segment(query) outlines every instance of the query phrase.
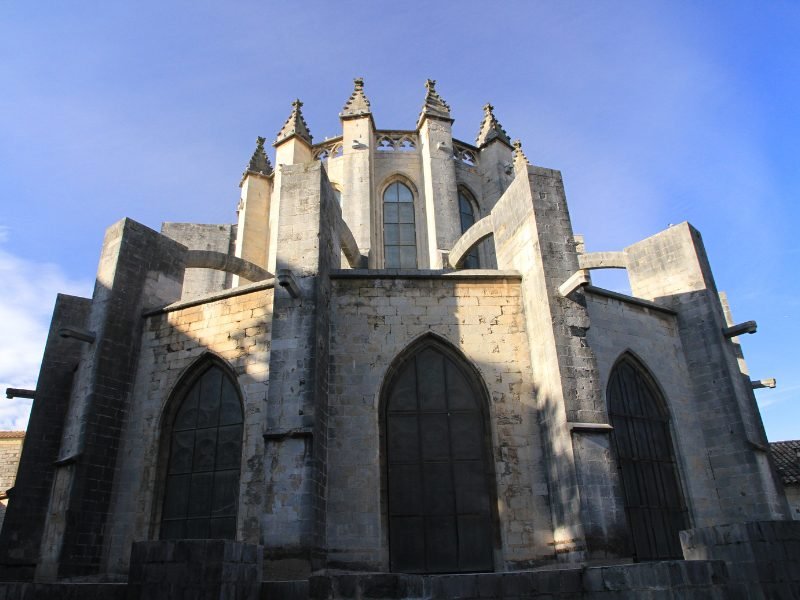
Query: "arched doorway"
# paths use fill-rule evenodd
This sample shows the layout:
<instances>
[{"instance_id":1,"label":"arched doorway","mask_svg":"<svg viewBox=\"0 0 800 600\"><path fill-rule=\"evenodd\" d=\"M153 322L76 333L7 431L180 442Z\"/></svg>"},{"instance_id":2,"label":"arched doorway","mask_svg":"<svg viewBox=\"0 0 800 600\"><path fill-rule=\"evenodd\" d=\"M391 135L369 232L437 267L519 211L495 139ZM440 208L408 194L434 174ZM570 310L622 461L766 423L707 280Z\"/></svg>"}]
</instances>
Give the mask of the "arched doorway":
<instances>
[{"instance_id":1,"label":"arched doorway","mask_svg":"<svg viewBox=\"0 0 800 600\"><path fill-rule=\"evenodd\" d=\"M169 415L164 428L165 439L161 441L169 447L164 470L164 494L161 514L160 539L235 539L242 443L243 423L242 405L238 390L232 376L213 359L204 359L189 374L168 405Z\"/></svg>"},{"instance_id":2,"label":"arched doorway","mask_svg":"<svg viewBox=\"0 0 800 600\"><path fill-rule=\"evenodd\" d=\"M492 480L487 429L483 408L483 393L469 367L444 345L432 340L428 340L415 348L394 370L385 389L383 418L385 441L390 559L391 570L395 572L426 573L489 571L493 570Z\"/></svg>"},{"instance_id":3,"label":"arched doorway","mask_svg":"<svg viewBox=\"0 0 800 600\"><path fill-rule=\"evenodd\" d=\"M687 512L678 477L671 436L669 417L665 402L653 379L639 362L630 355L624 355L617 363L611 373L607 390L607 398L617 462L622 481L627 515L635 559L640 561L683 558L678 532L687 528Z\"/></svg>"}]
</instances>

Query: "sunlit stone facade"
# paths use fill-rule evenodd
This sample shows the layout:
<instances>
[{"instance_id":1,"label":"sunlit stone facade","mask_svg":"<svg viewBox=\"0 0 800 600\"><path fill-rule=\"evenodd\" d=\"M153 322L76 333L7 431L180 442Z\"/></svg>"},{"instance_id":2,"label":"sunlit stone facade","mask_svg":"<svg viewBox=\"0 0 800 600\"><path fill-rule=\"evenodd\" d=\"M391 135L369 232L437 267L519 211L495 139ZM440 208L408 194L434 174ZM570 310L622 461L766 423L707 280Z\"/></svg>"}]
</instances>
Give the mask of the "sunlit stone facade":
<instances>
[{"instance_id":1,"label":"sunlit stone facade","mask_svg":"<svg viewBox=\"0 0 800 600\"><path fill-rule=\"evenodd\" d=\"M573 232L560 171L528 164L519 142L512 143L488 104L474 144L452 138L450 109L429 79L419 119L404 129L377 129L360 78L341 112L341 134L314 144L298 100L276 138L272 165L261 137L242 178L236 224L165 223L160 233L127 219L107 229L92 299L58 296L18 476L0 540L0 563L5 579L127 581L133 544L151 542L136 560L176 561L171 540L224 538L259 547L240 566L244 574L260 559L263 579L303 581L344 571L416 574L495 572L683 559L679 532L748 521L778 521L790 518L782 487L772 472L767 445L737 336L754 327L736 324L716 288L699 233L686 222L615 252L589 253ZM632 296L593 287L590 272L599 268L627 269ZM331 583L329 597L347 594Z\"/></svg>"}]
</instances>

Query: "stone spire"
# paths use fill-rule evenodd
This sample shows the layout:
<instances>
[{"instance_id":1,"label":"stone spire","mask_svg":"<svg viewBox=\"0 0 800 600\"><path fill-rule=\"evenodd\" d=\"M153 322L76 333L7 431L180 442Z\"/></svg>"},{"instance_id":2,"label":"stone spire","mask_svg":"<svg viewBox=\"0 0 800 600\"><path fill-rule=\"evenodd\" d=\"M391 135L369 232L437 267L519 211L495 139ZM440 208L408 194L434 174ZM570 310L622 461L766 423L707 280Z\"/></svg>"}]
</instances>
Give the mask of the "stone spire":
<instances>
[{"instance_id":1,"label":"stone spire","mask_svg":"<svg viewBox=\"0 0 800 600\"><path fill-rule=\"evenodd\" d=\"M425 84L427 90L425 100L418 121L418 127L424 117L433 118L453 122L450 112L450 107L438 94L435 89L436 80L428 79Z\"/></svg>"},{"instance_id":2,"label":"stone spire","mask_svg":"<svg viewBox=\"0 0 800 600\"><path fill-rule=\"evenodd\" d=\"M496 118L493 112L494 107L488 103L483 106L484 113L484 117L479 130L476 140L476 146L482 148L490 142L496 139L511 147L511 142L506 132Z\"/></svg>"},{"instance_id":3,"label":"stone spire","mask_svg":"<svg viewBox=\"0 0 800 600\"><path fill-rule=\"evenodd\" d=\"M529 164L528 160L522 150L522 146L521 141L518 139L513 141L514 155L514 165L515 169L525 168L526 169Z\"/></svg>"},{"instance_id":4,"label":"stone spire","mask_svg":"<svg viewBox=\"0 0 800 600\"><path fill-rule=\"evenodd\" d=\"M354 79L354 90L344 106L339 116L343 118L348 118L364 116L371 114L369 101L364 94L364 79L360 77Z\"/></svg>"},{"instance_id":5,"label":"stone spire","mask_svg":"<svg viewBox=\"0 0 800 600\"><path fill-rule=\"evenodd\" d=\"M293 109L290 115L278 134L273 146L275 146L295 136L299 137L312 146L312 138L301 112L301 108L304 104L297 98L292 104Z\"/></svg>"},{"instance_id":6,"label":"stone spire","mask_svg":"<svg viewBox=\"0 0 800 600\"><path fill-rule=\"evenodd\" d=\"M243 172L243 177L250 173L254 173L266 176L272 175L273 168L267 155L264 148L265 138L259 136L257 139L257 143L256 148L244 173Z\"/></svg>"}]
</instances>

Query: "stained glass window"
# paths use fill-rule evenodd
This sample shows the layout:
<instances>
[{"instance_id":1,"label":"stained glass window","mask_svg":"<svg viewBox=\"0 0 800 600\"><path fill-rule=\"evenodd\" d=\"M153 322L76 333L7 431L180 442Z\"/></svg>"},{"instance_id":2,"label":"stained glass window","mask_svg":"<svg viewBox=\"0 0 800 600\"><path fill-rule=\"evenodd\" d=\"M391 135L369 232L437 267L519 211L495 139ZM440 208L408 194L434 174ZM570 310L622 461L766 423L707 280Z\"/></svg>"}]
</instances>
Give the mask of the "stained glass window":
<instances>
[{"instance_id":1,"label":"stained glass window","mask_svg":"<svg viewBox=\"0 0 800 600\"><path fill-rule=\"evenodd\" d=\"M161 539L235 539L236 521L242 441L243 416L240 398L233 381L220 367L211 364L184 394L172 424L161 523Z\"/></svg>"}]
</instances>

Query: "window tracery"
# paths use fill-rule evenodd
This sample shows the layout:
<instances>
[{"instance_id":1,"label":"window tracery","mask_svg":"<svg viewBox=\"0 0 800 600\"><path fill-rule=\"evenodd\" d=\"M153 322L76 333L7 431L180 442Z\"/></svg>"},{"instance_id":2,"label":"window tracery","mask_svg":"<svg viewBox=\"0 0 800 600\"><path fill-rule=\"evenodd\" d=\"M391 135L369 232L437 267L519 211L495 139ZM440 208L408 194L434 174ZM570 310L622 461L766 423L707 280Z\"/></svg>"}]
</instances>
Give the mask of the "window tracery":
<instances>
[{"instance_id":1,"label":"window tracery","mask_svg":"<svg viewBox=\"0 0 800 600\"><path fill-rule=\"evenodd\" d=\"M166 462L165 481L160 533L160 539L235 539L243 426L243 414L239 394L230 376L216 364L209 364L187 389L180 393L180 403L168 430L169 455Z\"/></svg>"},{"instance_id":2,"label":"window tracery","mask_svg":"<svg viewBox=\"0 0 800 600\"><path fill-rule=\"evenodd\" d=\"M404 132L383 132L376 138L376 150L380 152L413 152L417 151L418 142L415 134Z\"/></svg>"}]
</instances>

